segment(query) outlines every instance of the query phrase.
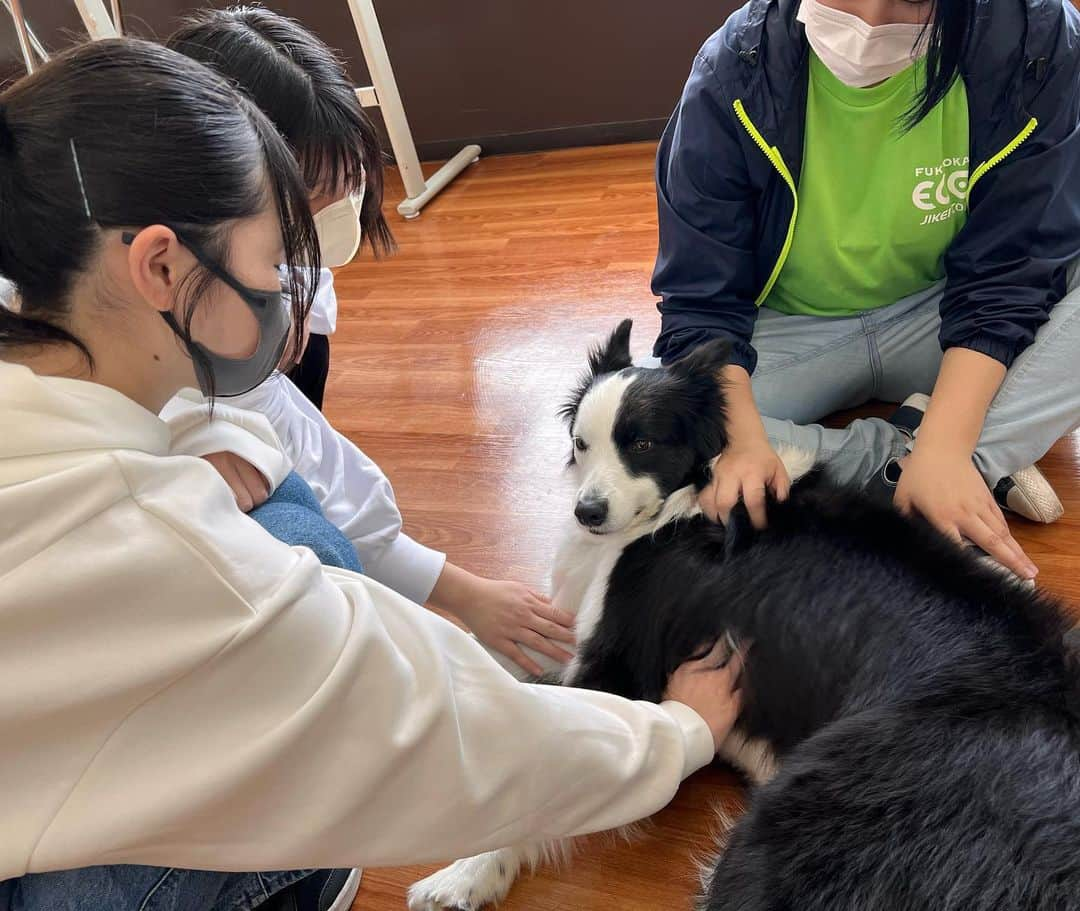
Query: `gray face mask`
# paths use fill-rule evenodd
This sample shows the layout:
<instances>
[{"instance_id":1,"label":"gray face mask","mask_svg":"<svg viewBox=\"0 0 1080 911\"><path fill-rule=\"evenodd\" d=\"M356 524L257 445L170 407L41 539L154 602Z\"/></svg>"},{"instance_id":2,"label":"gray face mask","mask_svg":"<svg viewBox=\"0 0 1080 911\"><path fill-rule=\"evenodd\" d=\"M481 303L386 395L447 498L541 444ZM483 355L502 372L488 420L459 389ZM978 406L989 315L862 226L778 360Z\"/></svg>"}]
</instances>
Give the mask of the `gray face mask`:
<instances>
[{"instance_id":1,"label":"gray face mask","mask_svg":"<svg viewBox=\"0 0 1080 911\"><path fill-rule=\"evenodd\" d=\"M258 386L272 374L282 359L288 340L292 323L290 309L286 306L281 288L271 291L248 288L194 245L177 237L181 243L189 249L201 265L236 292L254 314L259 330L259 340L255 352L248 358L239 359L223 356L193 340L169 310L160 315L182 342L192 360L202 394L225 397L242 395ZM122 236L123 243L131 245L135 236L125 232Z\"/></svg>"}]
</instances>

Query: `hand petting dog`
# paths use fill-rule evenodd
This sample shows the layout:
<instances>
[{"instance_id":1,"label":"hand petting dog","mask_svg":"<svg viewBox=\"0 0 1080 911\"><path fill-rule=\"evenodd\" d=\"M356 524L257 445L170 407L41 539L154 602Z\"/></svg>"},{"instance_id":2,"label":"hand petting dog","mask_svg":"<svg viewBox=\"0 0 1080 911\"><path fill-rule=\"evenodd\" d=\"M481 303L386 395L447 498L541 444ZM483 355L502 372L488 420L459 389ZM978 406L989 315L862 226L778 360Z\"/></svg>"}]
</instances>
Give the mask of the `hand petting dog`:
<instances>
[{"instance_id":1,"label":"hand petting dog","mask_svg":"<svg viewBox=\"0 0 1080 911\"><path fill-rule=\"evenodd\" d=\"M531 676L540 677L544 669L525 653L521 646L527 646L561 664L569 662L573 655L560 645L574 646L575 640L573 616L555 607L547 597L537 593L522 583L481 578L448 562L430 598L431 603L459 618L480 641L511 659Z\"/></svg>"}]
</instances>

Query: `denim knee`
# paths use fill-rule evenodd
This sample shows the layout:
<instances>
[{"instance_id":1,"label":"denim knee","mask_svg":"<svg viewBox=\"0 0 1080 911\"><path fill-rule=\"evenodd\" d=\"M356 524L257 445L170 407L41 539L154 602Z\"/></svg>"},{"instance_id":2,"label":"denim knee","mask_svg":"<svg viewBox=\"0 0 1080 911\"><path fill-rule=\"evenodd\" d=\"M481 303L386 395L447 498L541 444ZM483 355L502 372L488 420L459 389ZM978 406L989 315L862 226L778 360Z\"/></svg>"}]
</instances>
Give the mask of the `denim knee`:
<instances>
[{"instance_id":1,"label":"denim knee","mask_svg":"<svg viewBox=\"0 0 1080 911\"><path fill-rule=\"evenodd\" d=\"M297 473L291 473L266 502L248 514L274 537L291 546L303 546L312 550L323 564L356 572L362 572L362 567L354 547L341 531L324 517L318 502L309 485Z\"/></svg>"},{"instance_id":2,"label":"denim knee","mask_svg":"<svg viewBox=\"0 0 1080 911\"><path fill-rule=\"evenodd\" d=\"M289 503L307 508L322 515L320 503L310 485L295 471L289 474L273 492L266 502Z\"/></svg>"}]
</instances>

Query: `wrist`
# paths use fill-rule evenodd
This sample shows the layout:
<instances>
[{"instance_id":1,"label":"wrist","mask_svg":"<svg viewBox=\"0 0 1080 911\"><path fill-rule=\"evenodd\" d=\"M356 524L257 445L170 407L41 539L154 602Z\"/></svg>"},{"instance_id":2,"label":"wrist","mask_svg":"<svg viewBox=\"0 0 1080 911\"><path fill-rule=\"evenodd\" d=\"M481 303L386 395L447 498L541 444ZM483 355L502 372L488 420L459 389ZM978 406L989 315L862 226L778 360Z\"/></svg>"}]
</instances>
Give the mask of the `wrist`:
<instances>
[{"instance_id":1,"label":"wrist","mask_svg":"<svg viewBox=\"0 0 1080 911\"><path fill-rule=\"evenodd\" d=\"M1005 369L1001 364L979 353L964 349L952 348L945 352L929 405L916 438L915 451L946 457L971 459L982 431L988 409L1005 376Z\"/></svg>"},{"instance_id":2,"label":"wrist","mask_svg":"<svg viewBox=\"0 0 1080 911\"><path fill-rule=\"evenodd\" d=\"M971 459L974 453L975 441L969 440L960 435L941 432L933 432L932 428L922 428L917 436L911 451L911 456L917 456L919 462L927 459L944 460L958 460L967 461Z\"/></svg>"},{"instance_id":3,"label":"wrist","mask_svg":"<svg viewBox=\"0 0 1080 911\"><path fill-rule=\"evenodd\" d=\"M761 416L753 396L750 376L743 367L732 365L725 368L723 376L725 382L727 422L729 442L728 449L747 449L769 444L768 439Z\"/></svg>"},{"instance_id":4,"label":"wrist","mask_svg":"<svg viewBox=\"0 0 1080 911\"><path fill-rule=\"evenodd\" d=\"M477 600L476 594L481 580L473 574L447 561L429 599L432 605L450 613L469 625L469 616Z\"/></svg>"}]
</instances>

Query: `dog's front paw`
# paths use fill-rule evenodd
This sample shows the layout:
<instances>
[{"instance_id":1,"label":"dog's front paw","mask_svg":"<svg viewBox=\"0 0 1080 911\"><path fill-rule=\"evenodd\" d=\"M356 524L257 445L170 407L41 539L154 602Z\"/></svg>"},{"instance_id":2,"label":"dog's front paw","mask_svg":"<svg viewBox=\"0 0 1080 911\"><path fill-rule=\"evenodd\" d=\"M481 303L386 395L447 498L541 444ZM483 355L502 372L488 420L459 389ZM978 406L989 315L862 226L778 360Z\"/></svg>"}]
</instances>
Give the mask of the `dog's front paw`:
<instances>
[{"instance_id":1,"label":"dog's front paw","mask_svg":"<svg viewBox=\"0 0 1080 911\"><path fill-rule=\"evenodd\" d=\"M487 905L497 903L505 897L513 881L516 870L501 856L502 852L496 851L460 860L413 885L408 891L408 905L411 911L441 911L446 908L455 911L477 911Z\"/></svg>"}]
</instances>

